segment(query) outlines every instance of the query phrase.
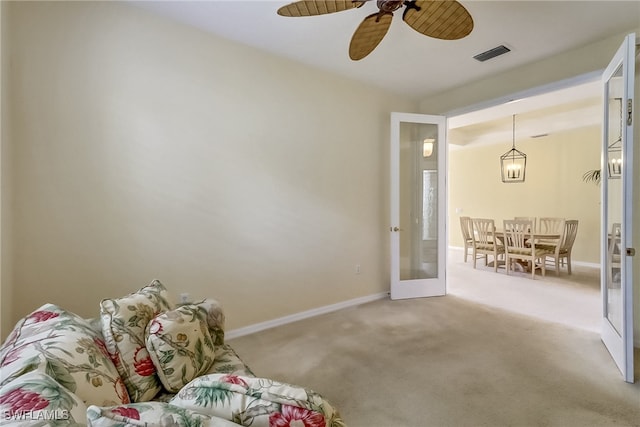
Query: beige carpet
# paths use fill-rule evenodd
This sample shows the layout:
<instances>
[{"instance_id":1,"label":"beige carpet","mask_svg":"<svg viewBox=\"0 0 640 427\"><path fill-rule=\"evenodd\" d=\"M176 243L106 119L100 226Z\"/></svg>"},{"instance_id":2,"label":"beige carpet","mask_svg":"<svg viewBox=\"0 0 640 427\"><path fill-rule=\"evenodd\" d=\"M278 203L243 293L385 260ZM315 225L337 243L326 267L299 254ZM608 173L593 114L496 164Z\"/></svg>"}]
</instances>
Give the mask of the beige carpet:
<instances>
[{"instance_id":1,"label":"beige carpet","mask_svg":"<svg viewBox=\"0 0 640 427\"><path fill-rule=\"evenodd\" d=\"M462 250L449 250L447 271L448 287L447 293L471 301L523 314L542 319L596 332L600 332L601 322L602 302L600 292L600 272L599 267L579 265L574 263L571 276L565 268L561 268L560 274L556 275L555 270L547 271L543 278L538 272L533 280L528 273L516 271L507 276L504 268L500 268L496 275L492 267L484 267L484 261L479 260L475 270L470 256L465 264Z\"/></svg>"},{"instance_id":2,"label":"beige carpet","mask_svg":"<svg viewBox=\"0 0 640 427\"><path fill-rule=\"evenodd\" d=\"M282 326L231 340L231 344L258 375L307 386L321 393L339 408L349 427L495 426L640 426L640 383L631 386L623 381L596 333L585 327L535 317L472 301L472 297L455 294L454 266L449 271L452 294L445 297L398 301L383 300ZM464 293L464 286L457 286L458 294ZM568 304L567 311L575 310L574 304ZM484 283L471 277L470 282Z\"/></svg>"}]
</instances>

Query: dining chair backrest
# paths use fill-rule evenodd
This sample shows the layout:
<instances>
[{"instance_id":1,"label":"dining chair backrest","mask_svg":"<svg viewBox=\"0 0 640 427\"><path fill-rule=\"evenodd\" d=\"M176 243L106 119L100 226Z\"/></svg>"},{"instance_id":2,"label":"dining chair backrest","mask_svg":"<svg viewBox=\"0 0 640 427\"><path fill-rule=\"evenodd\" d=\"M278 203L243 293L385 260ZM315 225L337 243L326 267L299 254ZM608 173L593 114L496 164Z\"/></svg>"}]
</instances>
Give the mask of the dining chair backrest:
<instances>
[{"instance_id":1,"label":"dining chair backrest","mask_svg":"<svg viewBox=\"0 0 640 427\"><path fill-rule=\"evenodd\" d=\"M463 239L464 257L463 255L464 262L467 262L468 254L469 249L473 249L473 226L471 218L467 216L462 216L464 217L460 217L460 223Z\"/></svg>"},{"instance_id":2,"label":"dining chair backrest","mask_svg":"<svg viewBox=\"0 0 640 427\"><path fill-rule=\"evenodd\" d=\"M507 252L513 251L514 250L527 252L531 252L531 245L533 245L532 233L533 223L529 220L503 220L504 229L505 245Z\"/></svg>"},{"instance_id":3,"label":"dining chair backrest","mask_svg":"<svg viewBox=\"0 0 640 427\"><path fill-rule=\"evenodd\" d=\"M495 228L495 224L493 219L474 218L472 220L473 227L473 231L472 236L474 242L483 245L493 245L494 239Z\"/></svg>"},{"instance_id":4,"label":"dining chair backrest","mask_svg":"<svg viewBox=\"0 0 640 427\"><path fill-rule=\"evenodd\" d=\"M611 236L609 236L609 247L608 249L609 255L614 255L619 254L619 247L621 240L621 223L612 223L612 229Z\"/></svg>"},{"instance_id":5,"label":"dining chair backrest","mask_svg":"<svg viewBox=\"0 0 640 427\"><path fill-rule=\"evenodd\" d=\"M563 234L565 227L565 218L547 217L541 217L539 223L539 227L538 231L542 233L559 234Z\"/></svg>"},{"instance_id":6,"label":"dining chair backrest","mask_svg":"<svg viewBox=\"0 0 640 427\"><path fill-rule=\"evenodd\" d=\"M462 216L464 217L460 217L460 221L461 229L464 241L468 241L472 240L473 228L472 222L471 218L467 216Z\"/></svg>"},{"instance_id":7,"label":"dining chair backrest","mask_svg":"<svg viewBox=\"0 0 640 427\"><path fill-rule=\"evenodd\" d=\"M621 223L613 223L612 226L612 237L620 237L621 231Z\"/></svg>"},{"instance_id":8,"label":"dining chair backrest","mask_svg":"<svg viewBox=\"0 0 640 427\"><path fill-rule=\"evenodd\" d=\"M565 220L565 229L563 237L560 246L560 250L565 251L572 248L574 242L577 235L578 224L578 220Z\"/></svg>"},{"instance_id":9,"label":"dining chair backrest","mask_svg":"<svg viewBox=\"0 0 640 427\"><path fill-rule=\"evenodd\" d=\"M527 260L530 269L532 278L535 278L535 271L540 268L543 277L546 273L545 258L547 253L546 249L536 247L536 242L534 238L533 225L532 221L526 220L503 220L504 230L505 254L506 259L505 261L507 276L510 272L513 260Z\"/></svg>"},{"instance_id":10,"label":"dining chair backrest","mask_svg":"<svg viewBox=\"0 0 640 427\"><path fill-rule=\"evenodd\" d=\"M535 232L537 228L537 218L535 217L514 217L514 220L521 221L531 221L532 223L532 227L531 231L533 231Z\"/></svg>"}]
</instances>

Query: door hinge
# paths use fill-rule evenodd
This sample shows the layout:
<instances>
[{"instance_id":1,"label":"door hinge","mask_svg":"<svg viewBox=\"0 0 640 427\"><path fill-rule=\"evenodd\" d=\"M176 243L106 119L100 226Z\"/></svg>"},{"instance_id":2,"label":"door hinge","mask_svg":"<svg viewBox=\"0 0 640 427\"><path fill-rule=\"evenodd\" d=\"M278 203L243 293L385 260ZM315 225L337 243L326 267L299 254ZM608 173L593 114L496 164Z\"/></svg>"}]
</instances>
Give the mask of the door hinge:
<instances>
[{"instance_id":1,"label":"door hinge","mask_svg":"<svg viewBox=\"0 0 640 427\"><path fill-rule=\"evenodd\" d=\"M632 105L633 101L632 99L628 99L627 111L628 113L627 122L627 126L631 126L632 124L632 112L633 108Z\"/></svg>"},{"instance_id":2,"label":"door hinge","mask_svg":"<svg viewBox=\"0 0 640 427\"><path fill-rule=\"evenodd\" d=\"M636 251L635 248L626 248L626 255L629 256L635 256Z\"/></svg>"}]
</instances>

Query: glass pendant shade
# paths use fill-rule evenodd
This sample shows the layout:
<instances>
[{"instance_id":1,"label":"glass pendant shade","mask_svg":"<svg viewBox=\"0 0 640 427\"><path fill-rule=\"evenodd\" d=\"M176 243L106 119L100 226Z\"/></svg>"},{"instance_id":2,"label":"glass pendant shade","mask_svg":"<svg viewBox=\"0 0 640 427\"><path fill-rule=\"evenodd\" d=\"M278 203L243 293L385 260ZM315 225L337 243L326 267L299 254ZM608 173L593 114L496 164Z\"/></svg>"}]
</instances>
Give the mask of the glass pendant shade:
<instances>
[{"instance_id":1,"label":"glass pendant shade","mask_svg":"<svg viewBox=\"0 0 640 427\"><path fill-rule=\"evenodd\" d=\"M423 140L423 157L430 157L433 153L434 144L435 140L431 138L428 138Z\"/></svg>"}]
</instances>

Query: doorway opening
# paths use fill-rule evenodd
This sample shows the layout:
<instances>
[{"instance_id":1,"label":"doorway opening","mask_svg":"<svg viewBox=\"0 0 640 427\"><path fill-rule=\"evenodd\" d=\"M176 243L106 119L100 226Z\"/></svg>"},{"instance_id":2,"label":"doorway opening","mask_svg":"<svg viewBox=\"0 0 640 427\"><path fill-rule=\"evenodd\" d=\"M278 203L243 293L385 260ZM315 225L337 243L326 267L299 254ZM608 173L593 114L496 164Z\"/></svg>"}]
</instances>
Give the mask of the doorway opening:
<instances>
[{"instance_id":1,"label":"doorway opening","mask_svg":"<svg viewBox=\"0 0 640 427\"><path fill-rule=\"evenodd\" d=\"M599 73L582 76L500 100L488 106L476 107L448 114L448 220L449 256L447 264L449 293L484 304L599 333L601 322L600 274L600 189L598 184L585 178L592 171L600 168L602 99ZM548 268L544 279L539 275L532 281L530 274L516 272L507 277L503 268L497 274L480 260L473 270L471 254L466 264L463 260L463 244L460 220L461 216L493 218L497 228L502 228L502 221L516 217L556 217L579 220L578 232L572 253L572 275L564 266L557 276L554 268ZM499 157L514 143L528 157L525 183L502 183ZM514 133L512 125L514 114L518 121Z\"/></svg>"}]
</instances>

